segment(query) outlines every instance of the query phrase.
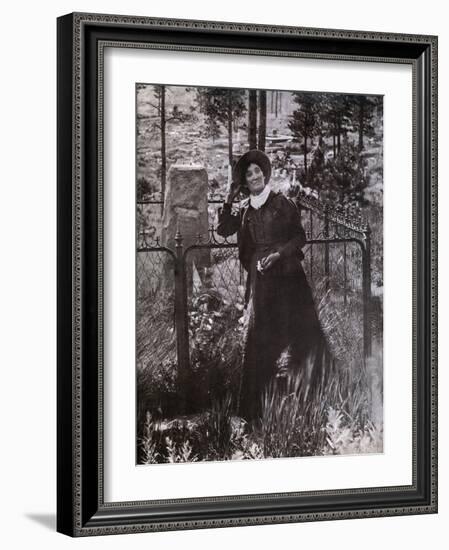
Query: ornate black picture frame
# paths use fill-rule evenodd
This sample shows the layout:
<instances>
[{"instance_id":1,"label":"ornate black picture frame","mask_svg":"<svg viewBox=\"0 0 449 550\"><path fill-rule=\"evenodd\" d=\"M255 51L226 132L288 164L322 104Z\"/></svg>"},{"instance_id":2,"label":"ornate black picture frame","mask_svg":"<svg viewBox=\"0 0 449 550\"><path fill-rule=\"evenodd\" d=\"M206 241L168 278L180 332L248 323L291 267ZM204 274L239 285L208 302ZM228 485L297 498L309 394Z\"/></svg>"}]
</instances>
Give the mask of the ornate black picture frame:
<instances>
[{"instance_id":1,"label":"ornate black picture frame","mask_svg":"<svg viewBox=\"0 0 449 550\"><path fill-rule=\"evenodd\" d=\"M437 37L428 36L258 25L75 13L58 18L58 228L58 472L57 530L71 536L79 536L293 522L428 513L437 513ZM276 493L163 500L153 500L150 490L146 501L105 502L103 471L103 279L107 274L103 272L103 125L101 108L103 97L103 57L105 44L121 47L148 48L155 47L167 50L242 53L258 56L281 56L408 64L413 70L413 266L413 378L411 398L413 402L413 481L411 485L305 492Z\"/></svg>"}]
</instances>

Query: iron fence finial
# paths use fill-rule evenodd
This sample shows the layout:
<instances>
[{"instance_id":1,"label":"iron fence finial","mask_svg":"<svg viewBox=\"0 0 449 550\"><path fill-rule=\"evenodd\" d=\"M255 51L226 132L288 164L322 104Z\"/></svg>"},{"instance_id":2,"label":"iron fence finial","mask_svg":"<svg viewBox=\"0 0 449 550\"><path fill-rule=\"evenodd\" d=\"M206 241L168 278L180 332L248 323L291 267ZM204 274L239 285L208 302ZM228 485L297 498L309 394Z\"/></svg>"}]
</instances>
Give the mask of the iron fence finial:
<instances>
[{"instance_id":1,"label":"iron fence finial","mask_svg":"<svg viewBox=\"0 0 449 550\"><path fill-rule=\"evenodd\" d=\"M177 224L175 237L174 239L176 244L176 248L182 248L183 238L183 237L180 230L179 223L179 221Z\"/></svg>"}]
</instances>

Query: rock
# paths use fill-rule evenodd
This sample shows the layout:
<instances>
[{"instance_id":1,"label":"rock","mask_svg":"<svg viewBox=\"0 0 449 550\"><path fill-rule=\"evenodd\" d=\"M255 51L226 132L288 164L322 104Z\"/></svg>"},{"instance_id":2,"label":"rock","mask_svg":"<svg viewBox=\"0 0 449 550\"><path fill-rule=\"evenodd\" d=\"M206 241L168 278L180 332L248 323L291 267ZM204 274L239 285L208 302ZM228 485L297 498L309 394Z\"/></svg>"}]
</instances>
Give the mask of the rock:
<instances>
[{"instance_id":1,"label":"rock","mask_svg":"<svg viewBox=\"0 0 449 550\"><path fill-rule=\"evenodd\" d=\"M183 238L182 243L184 251L190 246L198 243L199 234L204 244L208 239L208 176L204 167L200 165L189 165L175 164L168 170L164 210L161 235L161 244L173 250L176 246L175 238L178 228ZM206 248L189 250L186 257L187 279L190 287L193 279L193 263L201 278L204 269L210 266L210 250Z\"/></svg>"}]
</instances>

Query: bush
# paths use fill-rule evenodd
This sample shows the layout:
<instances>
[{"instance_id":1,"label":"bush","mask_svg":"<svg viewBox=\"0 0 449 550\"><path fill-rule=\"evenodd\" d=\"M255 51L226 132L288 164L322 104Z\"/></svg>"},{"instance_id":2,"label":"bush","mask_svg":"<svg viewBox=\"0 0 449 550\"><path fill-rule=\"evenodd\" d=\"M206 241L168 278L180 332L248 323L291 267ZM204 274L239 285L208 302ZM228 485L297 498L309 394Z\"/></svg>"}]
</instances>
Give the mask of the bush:
<instances>
[{"instance_id":1,"label":"bush","mask_svg":"<svg viewBox=\"0 0 449 550\"><path fill-rule=\"evenodd\" d=\"M151 181L145 176L140 176L137 180L137 201L143 200L150 195L158 191L158 187L156 183Z\"/></svg>"},{"instance_id":2,"label":"bush","mask_svg":"<svg viewBox=\"0 0 449 550\"><path fill-rule=\"evenodd\" d=\"M324 165L321 173L314 173L308 174L313 183L313 186L318 187L320 191L320 198L324 201L343 204L356 203L360 206L365 203L364 196L364 191L368 184L367 167L366 160L360 154L357 148L353 143L346 141L343 144L339 153L336 158L330 158Z\"/></svg>"},{"instance_id":3,"label":"bush","mask_svg":"<svg viewBox=\"0 0 449 550\"><path fill-rule=\"evenodd\" d=\"M239 320L244 305L237 303L229 304L222 300L220 294L209 290L200 293L192 299L189 318L191 385L194 401L197 411L211 406L212 401L223 400L227 394L232 395L233 401L237 400L241 368L241 360L243 352L243 341L241 327Z\"/></svg>"}]
</instances>

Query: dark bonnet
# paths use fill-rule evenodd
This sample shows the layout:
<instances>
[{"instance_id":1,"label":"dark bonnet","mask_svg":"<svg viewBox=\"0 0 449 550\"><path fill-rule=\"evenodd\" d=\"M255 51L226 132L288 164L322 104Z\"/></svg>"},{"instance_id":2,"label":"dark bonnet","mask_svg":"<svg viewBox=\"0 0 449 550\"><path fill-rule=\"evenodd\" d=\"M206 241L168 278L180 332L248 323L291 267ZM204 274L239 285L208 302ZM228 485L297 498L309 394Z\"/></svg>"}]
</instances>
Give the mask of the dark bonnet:
<instances>
[{"instance_id":1,"label":"dark bonnet","mask_svg":"<svg viewBox=\"0 0 449 550\"><path fill-rule=\"evenodd\" d=\"M248 166L252 163L257 164L261 169L265 177L265 185L269 181L271 174L271 163L267 155L263 152L254 148L241 156L237 162L233 170L233 181L232 186L234 187L240 185L243 193L248 194L248 190L246 186L246 181L245 176Z\"/></svg>"}]
</instances>

